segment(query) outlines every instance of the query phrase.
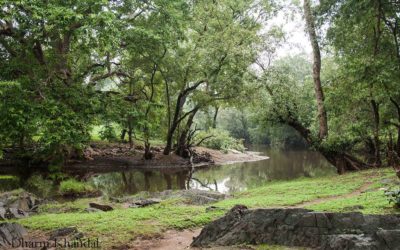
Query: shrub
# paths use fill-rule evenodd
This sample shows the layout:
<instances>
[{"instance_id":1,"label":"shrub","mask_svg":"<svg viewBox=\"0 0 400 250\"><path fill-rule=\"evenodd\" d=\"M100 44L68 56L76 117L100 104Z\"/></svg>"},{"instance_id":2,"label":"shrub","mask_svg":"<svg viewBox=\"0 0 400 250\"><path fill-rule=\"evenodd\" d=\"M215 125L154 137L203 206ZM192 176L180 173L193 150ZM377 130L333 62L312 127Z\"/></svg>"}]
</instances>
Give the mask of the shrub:
<instances>
[{"instance_id":1,"label":"shrub","mask_svg":"<svg viewBox=\"0 0 400 250\"><path fill-rule=\"evenodd\" d=\"M74 179L69 179L61 182L60 185L59 190L62 195L82 194L90 193L95 191L93 187L86 183L78 181Z\"/></svg>"},{"instance_id":2,"label":"shrub","mask_svg":"<svg viewBox=\"0 0 400 250\"><path fill-rule=\"evenodd\" d=\"M99 134L100 139L110 141L108 142L113 142L117 141L117 136L114 127L111 125L107 124L107 125L103 127Z\"/></svg>"},{"instance_id":3,"label":"shrub","mask_svg":"<svg viewBox=\"0 0 400 250\"><path fill-rule=\"evenodd\" d=\"M397 190L391 190L385 191L385 195L388 197L389 203L393 203L396 208L400 208L400 189L395 189Z\"/></svg>"},{"instance_id":4,"label":"shrub","mask_svg":"<svg viewBox=\"0 0 400 250\"><path fill-rule=\"evenodd\" d=\"M232 149L237 150L243 152L245 149L242 139L236 139L231 136L228 131L220 129L211 129L207 131L202 131L198 133L197 138L198 141L204 138L209 137L210 137L202 142L202 146L203 145L208 148L220 150L227 152L227 150Z\"/></svg>"},{"instance_id":5,"label":"shrub","mask_svg":"<svg viewBox=\"0 0 400 250\"><path fill-rule=\"evenodd\" d=\"M25 189L39 196L44 197L48 197L52 195L56 191L53 184L53 181L48 179L43 178L41 175L37 174L30 176L26 182L25 180L24 189Z\"/></svg>"}]
</instances>

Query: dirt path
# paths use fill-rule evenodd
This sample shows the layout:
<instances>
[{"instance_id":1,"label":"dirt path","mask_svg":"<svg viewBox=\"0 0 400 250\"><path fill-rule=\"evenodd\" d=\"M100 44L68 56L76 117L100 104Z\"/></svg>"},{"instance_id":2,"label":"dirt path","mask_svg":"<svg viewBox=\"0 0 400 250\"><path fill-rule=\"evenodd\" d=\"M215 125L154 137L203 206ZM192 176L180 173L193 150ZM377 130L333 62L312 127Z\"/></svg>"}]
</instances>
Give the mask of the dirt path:
<instances>
[{"instance_id":1,"label":"dirt path","mask_svg":"<svg viewBox=\"0 0 400 250\"><path fill-rule=\"evenodd\" d=\"M130 250L186 250L190 249L191 250L200 250L200 248L190 247L190 245L192 242L193 238L199 235L201 231L201 227L197 229L180 231L170 230L164 233L162 238L157 239L139 240L135 241L133 245L134 247ZM248 250L253 248L241 247L225 246L227 247L212 247L206 249L213 250Z\"/></svg>"},{"instance_id":2,"label":"dirt path","mask_svg":"<svg viewBox=\"0 0 400 250\"><path fill-rule=\"evenodd\" d=\"M345 198L350 198L359 195L369 189L373 182L367 182L362 185L362 186L355 190L350 193L349 193L342 195L337 195L326 197L304 202L299 204L294 205L288 207L295 208L303 208L309 206L318 204L329 201Z\"/></svg>"},{"instance_id":3,"label":"dirt path","mask_svg":"<svg viewBox=\"0 0 400 250\"><path fill-rule=\"evenodd\" d=\"M166 231L163 235L163 237L158 239L154 239L138 240L134 242L132 250L173 250L194 249L189 247L194 237L199 235L201 229L196 229L194 230L190 230L178 231L172 230Z\"/></svg>"}]
</instances>

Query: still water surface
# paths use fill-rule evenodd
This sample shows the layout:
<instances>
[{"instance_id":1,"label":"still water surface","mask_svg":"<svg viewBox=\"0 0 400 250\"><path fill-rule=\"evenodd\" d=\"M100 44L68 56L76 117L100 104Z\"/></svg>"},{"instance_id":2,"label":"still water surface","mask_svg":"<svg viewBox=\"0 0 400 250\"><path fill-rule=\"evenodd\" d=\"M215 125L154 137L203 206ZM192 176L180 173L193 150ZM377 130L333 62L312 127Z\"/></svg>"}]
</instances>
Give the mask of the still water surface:
<instances>
[{"instance_id":1,"label":"still water surface","mask_svg":"<svg viewBox=\"0 0 400 250\"><path fill-rule=\"evenodd\" d=\"M171 169L160 171L142 171L136 170L124 172L101 174L90 179L89 181L106 194L112 196L117 196L125 194L131 194L143 191L162 191L168 189L198 189L218 191L224 193L230 193L240 191L259 186L271 181L278 180L287 180L302 177L317 177L337 174L334 169L319 153L306 150L279 150L263 147L251 148L271 158L261 161L210 167L196 170L192 173L188 170L177 170Z\"/></svg>"},{"instance_id":2,"label":"still water surface","mask_svg":"<svg viewBox=\"0 0 400 250\"><path fill-rule=\"evenodd\" d=\"M271 181L280 180L288 180L300 177L317 177L331 175L335 175L335 168L330 165L319 153L307 150L282 150L272 149L265 147L253 147L251 150L260 152L269 157L269 159L261 161L209 167L190 171L190 169L177 169L149 170L133 170L122 172L115 172L96 174L86 180L107 196L119 196L133 194L143 191L155 192L170 189L198 189L218 191L224 193L230 193L244 190L262 185ZM56 186L44 184L43 186L47 185L50 190L47 194L38 194L36 188L31 188L27 183L38 183L38 181L29 180L38 177L33 175L24 177L19 176L19 181L15 182L8 182L4 179L0 178L0 191L7 191L15 188L22 187L27 190L41 196L51 196L51 190L57 190Z\"/></svg>"}]
</instances>

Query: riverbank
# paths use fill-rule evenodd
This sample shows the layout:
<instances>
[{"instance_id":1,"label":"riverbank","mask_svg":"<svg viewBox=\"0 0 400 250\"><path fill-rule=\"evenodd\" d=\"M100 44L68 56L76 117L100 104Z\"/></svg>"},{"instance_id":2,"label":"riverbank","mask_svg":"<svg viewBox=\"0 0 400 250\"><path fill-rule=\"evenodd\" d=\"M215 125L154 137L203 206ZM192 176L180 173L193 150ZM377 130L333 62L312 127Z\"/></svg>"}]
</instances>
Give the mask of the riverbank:
<instances>
[{"instance_id":1,"label":"riverbank","mask_svg":"<svg viewBox=\"0 0 400 250\"><path fill-rule=\"evenodd\" d=\"M173 230L196 229L220 217L236 204L242 204L252 208L302 207L319 211L325 211L344 212L357 211L367 214L376 214L399 213L388 202L384 194L384 189L397 184L397 178L392 168L363 171L339 176L320 178L304 178L288 181L276 181L260 187L231 195L227 199L210 204L200 205L187 204L182 198L177 197L164 200L157 204L141 208L127 208L121 204L113 202L106 198L81 199L61 204L50 204L40 207L40 214L19 220L32 234L49 235L51 231L58 228L75 226L87 237L98 237L104 249L110 249L114 247L118 249L134 249L141 242L145 240L162 238L166 231ZM115 207L113 211L105 212L89 213L85 211L91 201L109 205ZM183 249L177 245L175 249Z\"/></svg>"},{"instance_id":2,"label":"riverbank","mask_svg":"<svg viewBox=\"0 0 400 250\"><path fill-rule=\"evenodd\" d=\"M153 158L149 160L143 159L144 149L141 145L137 145L133 148L129 148L130 145L118 143L93 143L84 151L85 159L81 160L72 160L64 167L64 171L69 172L108 172L121 170L142 169L186 168L191 166L189 159L183 158L173 153L169 155L163 155L161 146L152 147ZM260 161L268 158L268 156L262 156L259 152L246 151L242 152L235 150L228 150L224 152L203 147L193 147L195 154L193 158L194 167L206 167L216 165L223 165L244 162Z\"/></svg>"}]
</instances>

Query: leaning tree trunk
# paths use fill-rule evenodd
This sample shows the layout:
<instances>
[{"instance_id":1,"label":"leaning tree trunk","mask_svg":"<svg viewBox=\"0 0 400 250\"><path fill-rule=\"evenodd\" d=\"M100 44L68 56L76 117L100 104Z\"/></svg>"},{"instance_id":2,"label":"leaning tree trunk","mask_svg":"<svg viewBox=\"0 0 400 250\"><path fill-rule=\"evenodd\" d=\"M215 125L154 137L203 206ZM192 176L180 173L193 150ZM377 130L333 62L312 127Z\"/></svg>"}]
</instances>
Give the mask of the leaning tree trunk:
<instances>
[{"instance_id":1,"label":"leaning tree trunk","mask_svg":"<svg viewBox=\"0 0 400 250\"><path fill-rule=\"evenodd\" d=\"M318 138L314 138L308 128L304 127L299 121L295 120L289 121L288 124L299 132L308 143L310 145L314 146L329 162L336 167L339 174L341 174L347 171L351 171L360 170L368 167L369 166L345 152L338 150L328 150L321 145L321 141L328 136L328 126L327 113L324 106L324 96L320 78L321 64L321 55L315 28L315 23L311 8L310 0L304 0L304 13L306 24L307 32L309 36L313 52L313 76L315 95L317 103L319 126L319 133Z\"/></svg>"}]
</instances>

